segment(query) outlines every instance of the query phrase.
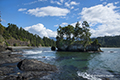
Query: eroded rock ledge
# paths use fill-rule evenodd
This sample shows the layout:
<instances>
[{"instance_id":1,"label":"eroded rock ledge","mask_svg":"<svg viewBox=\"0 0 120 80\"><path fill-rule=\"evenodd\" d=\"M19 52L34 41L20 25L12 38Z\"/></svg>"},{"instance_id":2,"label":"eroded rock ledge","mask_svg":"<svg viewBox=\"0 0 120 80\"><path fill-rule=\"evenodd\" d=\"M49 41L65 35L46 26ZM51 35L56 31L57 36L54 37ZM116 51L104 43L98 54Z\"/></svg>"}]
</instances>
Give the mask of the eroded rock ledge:
<instances>
[{"instance_id":1,"label":"eroded rock ledge","mask_svg":"<svg viewBox=\"0 0 120 80\"><path fill-rule=\"evenodd\" d=\"M48 76L46 75L51 74L57 70L56 66L44 63L40 61L33 59L23 59L23 60L19 57L22 57L22 55L16 54L11 54L11 52L9 51L4 51L4 53L0 52L0 80L26 80L40 78L44 76Z\"/></svg>"}]
</instances>

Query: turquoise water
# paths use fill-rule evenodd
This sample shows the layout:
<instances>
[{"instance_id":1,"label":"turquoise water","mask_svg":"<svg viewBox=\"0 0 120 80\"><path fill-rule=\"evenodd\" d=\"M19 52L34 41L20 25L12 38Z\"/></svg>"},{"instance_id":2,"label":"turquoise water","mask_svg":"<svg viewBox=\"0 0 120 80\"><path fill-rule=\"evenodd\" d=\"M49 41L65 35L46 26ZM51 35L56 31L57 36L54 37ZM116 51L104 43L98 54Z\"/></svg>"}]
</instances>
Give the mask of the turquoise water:
<instances>
[{"instance_id":1,"label":"turquoise water","mask_svg":"<svg viewBox=\"0 0 120 80\"><path fill-rule=\"evenodd\" d=\"M96 53L80 52L63 52L51 51L51 49L47 47L45 47L41 48L25 49L24 48L23 53L24 58L33 58L50 64L55 65L57 66L58 70L57 72L52 74L45 77L43 77L43 79L56 80L102 80L104 78L109 78L109 80L120 80L120 48L101 48L103 52Z\"/></svg>"}]
</instances>

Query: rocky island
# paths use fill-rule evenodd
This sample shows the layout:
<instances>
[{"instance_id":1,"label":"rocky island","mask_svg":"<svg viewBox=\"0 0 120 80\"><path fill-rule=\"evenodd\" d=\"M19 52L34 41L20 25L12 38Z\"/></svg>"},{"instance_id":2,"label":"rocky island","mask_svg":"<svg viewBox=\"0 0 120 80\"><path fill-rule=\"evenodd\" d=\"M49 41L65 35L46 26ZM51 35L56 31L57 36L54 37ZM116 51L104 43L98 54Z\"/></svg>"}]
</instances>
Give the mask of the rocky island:
<instances>
[{"instance_id":1,"label":"rocky island","mask_svg":"<svg viewBox=\"0 0 120 80\"><path fill-rule=\"evenodd\" d=\"M63 27L59 26L59 28L57 30L57 35L56 40L57 38L56 44L56 48L57 46L58 51L75 51L79 52L94 51L101 51L100 48L100 44L99 44L97 39L96 39L93 41L92 42L90 38L91 34L89 29L90 28L88 23L87 21L83 21L82 25L80 27L80 23L78 21L75 26L74 28L72 25L70 25Z\"/></svg>"}]
</instances>

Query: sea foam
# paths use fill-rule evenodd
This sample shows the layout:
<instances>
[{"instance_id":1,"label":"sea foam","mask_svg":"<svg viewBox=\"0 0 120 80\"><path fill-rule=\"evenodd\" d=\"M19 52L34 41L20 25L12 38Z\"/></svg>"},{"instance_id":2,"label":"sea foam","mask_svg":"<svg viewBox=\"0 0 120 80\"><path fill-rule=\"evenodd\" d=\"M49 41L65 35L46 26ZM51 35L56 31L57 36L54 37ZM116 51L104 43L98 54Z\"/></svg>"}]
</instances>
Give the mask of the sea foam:
<instances>
[{"instance_id":1,"label":"sea foam","mask_svg":"<svg viewBox=\"0 0 120 80\"><path fill-rule=\"evenodd\" d=\"M24 51L25 54L38 54L43 52L41 51L34 51L30 50L32 51Z\"/></svg>"},{"instance_id":2,"label":"sea foam","mask_svg":"<svg viewBox=\"0 0 120 80\"><path fill-rule=\"evenodd\" d=\"M78 76L85 78L89 80L103 80L99 78L98 78L94 75L89 74L86 72L81 72L77 71Z\"/></svg>"}]
</instances>

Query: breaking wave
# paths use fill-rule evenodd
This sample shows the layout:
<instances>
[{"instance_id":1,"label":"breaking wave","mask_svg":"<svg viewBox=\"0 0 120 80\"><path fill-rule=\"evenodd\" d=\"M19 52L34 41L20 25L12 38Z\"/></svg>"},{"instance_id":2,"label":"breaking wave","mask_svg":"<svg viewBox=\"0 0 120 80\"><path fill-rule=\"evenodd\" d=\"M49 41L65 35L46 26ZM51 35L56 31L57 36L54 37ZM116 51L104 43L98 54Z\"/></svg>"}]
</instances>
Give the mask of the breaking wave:
<instances>
[{"instance_id":1,"label":"breaking wave","mask_svg":"<svg viewBox=\"0 0 120 80\"><path fill-rule=\"evenodd\" d=\"M89 80L103 80L99 78L98 78L94 75L89 74L86 72L81 72L77 71L78 76L85 78Z\"/></svg>"}]
</instances>

